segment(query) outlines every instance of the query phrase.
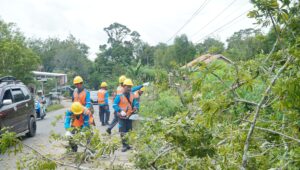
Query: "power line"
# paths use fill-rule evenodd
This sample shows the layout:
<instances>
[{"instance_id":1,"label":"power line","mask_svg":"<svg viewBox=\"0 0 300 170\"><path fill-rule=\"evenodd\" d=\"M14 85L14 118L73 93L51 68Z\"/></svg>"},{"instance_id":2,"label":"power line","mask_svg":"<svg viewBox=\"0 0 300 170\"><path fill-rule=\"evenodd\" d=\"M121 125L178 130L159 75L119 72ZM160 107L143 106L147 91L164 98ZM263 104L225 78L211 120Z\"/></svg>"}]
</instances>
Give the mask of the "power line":
<instances>
[{"instance_id":1,"label":"power line","mask_svg":"<svg viewBox=\"0 0 300 170\"><path fill-rule=\"evenodd\" d=\"M237 0L234 0L226 7L217 15L210 21L205 25L202 27L195 33L191 36L191 38L198 34L200 31L203 31L201 30L205 28L214 21L220 16L231 6L232 6L232 4Z\"/></svg>"},{"instance_id":2,"label":"power line","mask_svg":"<svg viewBox=\"0 0 300 170\"><path fill-rule=\"evenodd\" d=\"M224 27L217 32L220 33L224 31L225 30L226 30L238 22L242 19L244 18L240 18L236 20L229 25L227 27L226 25L224 29ZM255 29L253 30L257 29L259 26L260 25L256 25L256 26L251 29ZM206 37L207 37L207 36L206 35Z\"/></svg>"},{"instance_id":3,"label":"power line","mask_svg":"<svg viewBox=\"0 0 300 170\"><path fill-rule=\"evenodd\" d=\"M207 4L208 4L209 0L205 0L201 5L193 14L183 25L184 26L180 27L181 28L177 31L175 33L172 37L167 40L167 43L173 39L188 23L189 25L189 22L201 12L201 9L202 11Z\"/></svg>"},{"instance_id":4,"label":"power line","mask_svg":"<svg viewBox=\"0 0 300 170\"><path fill-rule=\"evenodd\" d=\"M204 36L203 36L197 41L195 42L197 43L204 39L206 37L210 35L215 33L216 32L220 30L224 27L225 27L233 22L238 19L249 11L250 10L248 10L244 12L238 16L234 18L228 22L223 25L219 27L215 30L208 34Z\"/></svg>"},{"instance_id":5,"label":"power line","mask_svg":"<svg viewBox=\"0 0 300 170\"><path fill-rule=\"evenodd\" d=\"M240 17L240 18L236 20L230 24L224 27L218 31L218 33L223 32L223 31L228 29L229 28L234 25L242 19L244 19Z\"/></svg>"}]
</instances>

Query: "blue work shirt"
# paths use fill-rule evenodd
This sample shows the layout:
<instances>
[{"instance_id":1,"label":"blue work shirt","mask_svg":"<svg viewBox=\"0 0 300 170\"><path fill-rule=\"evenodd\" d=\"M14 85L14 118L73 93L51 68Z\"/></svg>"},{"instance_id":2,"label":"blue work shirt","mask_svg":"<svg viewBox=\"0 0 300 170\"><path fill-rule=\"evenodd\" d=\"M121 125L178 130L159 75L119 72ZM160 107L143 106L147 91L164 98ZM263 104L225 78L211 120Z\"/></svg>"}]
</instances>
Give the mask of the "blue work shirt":
<instances>
[{"instance_id":1,"label":"blue work shirt","mask_svg":"<svg viewBox=\"0 0 300 170\"><path fill-rule=\"evenodd\" d=\"M138 86L132 87L131 92L134 92L141 89L143 86L144 85L140 85Z\"/></svg>"}]
</instances>

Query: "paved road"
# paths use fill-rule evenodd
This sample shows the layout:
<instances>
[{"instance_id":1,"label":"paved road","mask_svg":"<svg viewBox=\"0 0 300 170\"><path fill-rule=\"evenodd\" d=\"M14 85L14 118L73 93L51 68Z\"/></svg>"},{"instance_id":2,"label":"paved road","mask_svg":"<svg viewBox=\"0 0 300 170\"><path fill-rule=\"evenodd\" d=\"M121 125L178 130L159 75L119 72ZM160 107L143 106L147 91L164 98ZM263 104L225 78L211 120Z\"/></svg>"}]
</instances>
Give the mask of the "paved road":
<instances>
[{"instance_id":1,"label":"paved road","mask_svg":"<svg viewBox=\"0 0 300 170\"><path fill-rule=\"evenodd\" d=\"M62 101L62 103L66 108L59 110L47 113L47 114L44 120L37 120L37 129L36 136L31 138L26 138L22 139L22 142L30 146L31 146L45 154L50 154L54 155L58 157L65 152L65 150L61 143L55 142L50 143L49 138L51 130L57 133L64 134L65 132L63 125L63 120L58 121L56 126L52 126L51 124L55 119L56 115L63 115L68 107L70 107L71 101ZM13 154L9 155L0 155L0 169L16 169L16 160L21 158L22 154L15 155ZM94 117L95 115L96 128L98 128L101 133L105 133L107 126L101 126L98 113L99 109L97 105L94 105L95 112ZM118 150L115 154L116 157L114 162L125 163L125 165L128 161L128 152L123 153ZM112 130L112 135L119 135L118 132L117 126ZM28 149L24 148L24 154L32 153ZM113 118L113 112L111 108L110 107L111 111L110 122ZM111 107L111 103L110 106Z\"/></svg>"}]
</instances>

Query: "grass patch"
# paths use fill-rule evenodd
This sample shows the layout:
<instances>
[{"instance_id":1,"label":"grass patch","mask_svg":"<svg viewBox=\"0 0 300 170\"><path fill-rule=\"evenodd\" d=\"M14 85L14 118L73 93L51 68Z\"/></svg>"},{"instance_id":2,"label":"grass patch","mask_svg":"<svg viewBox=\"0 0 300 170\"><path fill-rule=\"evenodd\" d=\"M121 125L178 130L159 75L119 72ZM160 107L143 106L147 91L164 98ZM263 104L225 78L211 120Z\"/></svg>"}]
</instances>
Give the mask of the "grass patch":
<instances>
[{"instance_id":1,"label":"grass patch","mask_svg":"<svg viewBox=\"0 0 300 170\"><path fill-rule=\"evenodd\" d=\"M49 112L57 110L64 108L65 107L61 104L54 104L47 107L47 112Z\"/></svg>"}]
</instances>

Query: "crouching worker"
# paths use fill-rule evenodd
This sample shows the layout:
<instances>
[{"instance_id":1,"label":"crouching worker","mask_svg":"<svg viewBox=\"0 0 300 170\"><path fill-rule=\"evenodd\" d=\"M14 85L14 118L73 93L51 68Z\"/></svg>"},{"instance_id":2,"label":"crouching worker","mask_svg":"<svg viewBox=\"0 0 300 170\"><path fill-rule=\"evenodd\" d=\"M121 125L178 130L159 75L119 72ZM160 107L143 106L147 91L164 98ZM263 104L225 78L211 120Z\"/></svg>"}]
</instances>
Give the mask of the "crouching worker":
<instances>
[{"instance_id":1,"label":"crouching worker","mask_svg":"<svg viewBox=\"0 0 300 170\"><path fill-rule=\"evenodd\" d=\"M131 80L132 79L126 79L123 84L124 86L124 90L122 94L116 96L116 97L114 101L113 107L117 113L117 114L119 118L119 130L121 137L123 147L122 148L122 152L124 152L131 148L128 144L125 138L126 133L132 130L132 122L133 121L128 118L137 111L139 106L137 101L134 97L134 95L131 91L133 84Z\"/></svg>"},{"instance_id":2,"label":"crouching worker","mask_svg":"<svg viewBox=\"0 0 300 170\"><path fill-rule=\"evenodd\" d=\"M65 120L64 126L66 130L66 132L65 136L69 138L69 143L71 148L73 152L77 152L78 146L73 142L72 138L73 134L77 133L81 131L86 128L88 128L93 124L94 120L93 116L89 109L88 109L78 102L74 102L71 106L71 109L66 111Z\"/></svg>"}]
</instances>

